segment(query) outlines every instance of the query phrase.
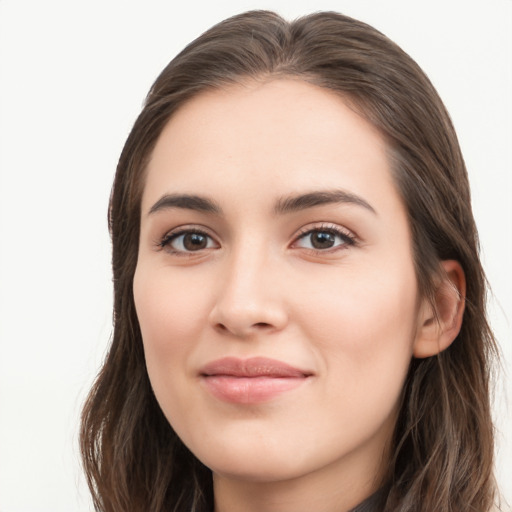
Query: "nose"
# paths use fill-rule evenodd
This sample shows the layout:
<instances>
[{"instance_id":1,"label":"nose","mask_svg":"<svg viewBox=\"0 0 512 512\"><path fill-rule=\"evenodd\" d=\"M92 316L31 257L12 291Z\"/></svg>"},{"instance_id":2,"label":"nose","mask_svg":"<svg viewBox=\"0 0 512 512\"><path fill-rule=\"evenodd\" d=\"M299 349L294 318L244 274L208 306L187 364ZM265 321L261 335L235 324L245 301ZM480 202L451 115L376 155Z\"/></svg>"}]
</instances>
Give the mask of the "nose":
<instances>
[{"instance_id":1,"label":"nose","mask_svg":"<svg viewBox=\"0 0 512 512\"><path fill-rule=\"evenodd\" d=\"M288 315L286 310L285 297L286 288L277 265L269 260L263 253L259 255L250 251L245 251L227 259L218 277L218 285L216 299L209 317L210 324L219 332L241 338L246 338L259 334L276 332L283 329L288 321Z\"/></svg>"}]
</instances>

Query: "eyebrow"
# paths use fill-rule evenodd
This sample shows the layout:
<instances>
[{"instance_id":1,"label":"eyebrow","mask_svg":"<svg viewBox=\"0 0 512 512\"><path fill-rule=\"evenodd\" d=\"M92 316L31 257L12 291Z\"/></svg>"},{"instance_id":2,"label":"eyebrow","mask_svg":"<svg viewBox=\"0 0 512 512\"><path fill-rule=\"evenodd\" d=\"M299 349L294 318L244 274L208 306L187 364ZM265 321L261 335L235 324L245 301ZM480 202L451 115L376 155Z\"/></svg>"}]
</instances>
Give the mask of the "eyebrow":
<instances>
[{"instance_id":1,"label":"eyebrow","mask_svg":"<svg viewBox=\"0 0 512 512\"><path fill-rule=\"evenodd\" d=\"M355 194L342 190L330 190L326 191L316 191L299 195L280 198L276 204L274 210L275 213L280 214L290 213L318 206L333 204L353 204L364 208L377 215L376 211L366 200Z\"/></svg>"},{"instance_id":2,"label":"eyebrow","mask_svg":"<svg viewBox=\"0 0 512 512\"><path fill-rule=\"evenodd\" d=\"M317 191L291 196L279 198L274 207L274 213L280 215L294 212L328 204L351 204L363 207L373 213L377 214L376 210L365 200L358 195L342 190L330 190L326 191ZM212 200L202 196L191 194L165 194L149 209L148 216L163 210L177 208L182 209L186 209L218 215L222 214L222 210L218 204Z\"/></svg>"},{"instance_id":3,"label":"eyebrow","mask_svg":"<svg viewBox=\"0 0 512 512\"><path fill-rule=\"evenodd\" d=\"M150 208L148 215L164 210L176 208L193 210L206 213L219 214L221 213L221 208L215 202L210 199L196 195L186 194L165 194Z\"/></svg>"}]
</instances>

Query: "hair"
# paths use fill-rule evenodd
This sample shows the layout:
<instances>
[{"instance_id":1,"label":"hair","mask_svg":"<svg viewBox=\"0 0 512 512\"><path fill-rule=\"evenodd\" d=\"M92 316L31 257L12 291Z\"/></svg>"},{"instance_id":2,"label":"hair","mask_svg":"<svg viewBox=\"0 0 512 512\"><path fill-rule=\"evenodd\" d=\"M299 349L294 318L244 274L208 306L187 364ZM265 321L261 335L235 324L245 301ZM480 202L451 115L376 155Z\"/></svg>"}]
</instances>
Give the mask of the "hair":
<instances>
[{"instance_id":1,"label":"hair","mask_svg":"<svg viewBox=\"0 0 512 512\"><path fill-rule=\"evenodd\" d=\"M384 484L387 491L385 512L489 511L494 501L493 454L494 448L489 385L497 348L486 318L486 282L480 261L477 233L472 213L467 173L452 122L434 87L416 63L394 43L366 23L332 12L317 13L288 22L273 12L253 11L228 18L201 35L172 60L156 80L126 142L118 164L109 207L109 227L113 244L114 330L109 351L84 407L80 435L83 463L96 509L103 512L150 511L204 511L213 509L212 473L184 446L160 410L149 381L132 290L138 252L141 200L147 163L161 131L177 109L199 93L251 80L269 80L287 77L296 78L338 93L343 100L379 129L387 144L395 184L407 209L412 236L413 256L420 294L435 303L436 285L442 260L453 259L461 263L467 282L466 306L460 334L448 349L433 357L412 360L405 384Z\"/></svg>"}]
</instances>

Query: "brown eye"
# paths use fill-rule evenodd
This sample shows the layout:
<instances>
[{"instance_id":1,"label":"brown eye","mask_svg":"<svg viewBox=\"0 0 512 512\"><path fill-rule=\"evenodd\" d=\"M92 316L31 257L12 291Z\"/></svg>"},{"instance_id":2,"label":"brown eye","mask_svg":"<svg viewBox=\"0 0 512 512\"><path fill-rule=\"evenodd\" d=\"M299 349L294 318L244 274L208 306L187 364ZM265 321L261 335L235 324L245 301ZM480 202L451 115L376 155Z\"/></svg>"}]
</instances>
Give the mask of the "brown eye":
<instances>
[{"instance_id":1,"label":"brown eye","mask_svg":"<svg viewBox=\"0 0 512 512\"><path fill-rule=\"evenodd\" d=\"M331 228L333 229L312 229L301 235L294 244L297 247L319 251L326 251L330 249L344 248L355 244L355 240L349 235L337 229Z\"/></svg>"},{"instance_id":2,"label":"brown eye","mask_svg":"<svg viewBox=\"0 0 512 512\"><path fill-rule=\"evenodd\" d=\"M183 234L183 239L182 243L184 248L189 251L194 251L203 249L207 247L208 241L208 237L202 234L198 233L189 233L184 235Z\"/></svg>"},{"instance_id":3,"label":"brown eye","mask_svg":"<svg viewBox=\"0 0 512 512\"><path fill-rule=\"evenodd\" d=\"M326 232L314 232L309 235L311 244L315 249L325 249L333 247L337 238L332 233Z\"/></svg>"},{"instance_id":4,"label":"brown eye","mask_svg":"<svg viewBox=\"0 0 512 512\"><path fill-rule=\"evenodd\" d=\"M216 248L218 247L215 241L210 236L205 233L197 231L182 231L180 232L167 235L160 244L161 247L167 249L173 253L185 253L196 252L207 249Z\"/></svg>"}]
</instances>

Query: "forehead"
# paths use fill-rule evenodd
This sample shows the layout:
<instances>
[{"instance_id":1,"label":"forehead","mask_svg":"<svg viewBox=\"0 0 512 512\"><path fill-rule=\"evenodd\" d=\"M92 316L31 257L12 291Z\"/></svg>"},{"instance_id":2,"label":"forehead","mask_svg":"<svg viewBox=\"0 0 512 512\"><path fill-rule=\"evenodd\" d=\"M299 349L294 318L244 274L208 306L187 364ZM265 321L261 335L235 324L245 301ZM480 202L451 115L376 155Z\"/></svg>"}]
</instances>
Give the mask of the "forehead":
<instances>
[{"instance_id":1,"label":"forehead","mask_svg":"<svg viewBox=\"0 0 512 512\"><path fill-rule=\"evenodd\" d=\"M355 112L339 94L299 80L281 79L263 82L249 82L202 93L183 105L170 120L159 137L148 166L143 202L143 209L162 194L176 191L224 195L228 183L230 192L237 191L262 195L285 194L306 189L345 188L356 194L373 196L381 202L384 189L388 191L387 197L399 201L392 180L385 141L377 129Z\"/></svg>"}]
</instances>

